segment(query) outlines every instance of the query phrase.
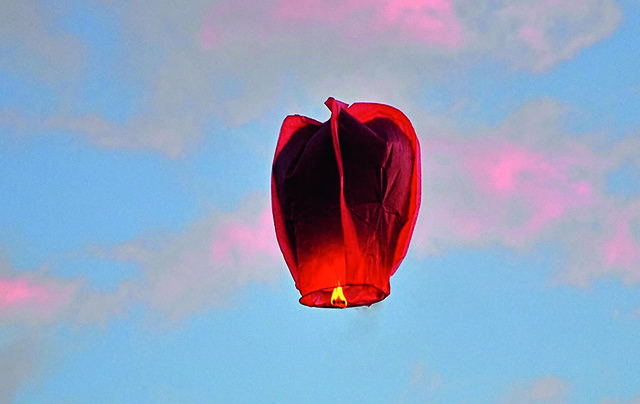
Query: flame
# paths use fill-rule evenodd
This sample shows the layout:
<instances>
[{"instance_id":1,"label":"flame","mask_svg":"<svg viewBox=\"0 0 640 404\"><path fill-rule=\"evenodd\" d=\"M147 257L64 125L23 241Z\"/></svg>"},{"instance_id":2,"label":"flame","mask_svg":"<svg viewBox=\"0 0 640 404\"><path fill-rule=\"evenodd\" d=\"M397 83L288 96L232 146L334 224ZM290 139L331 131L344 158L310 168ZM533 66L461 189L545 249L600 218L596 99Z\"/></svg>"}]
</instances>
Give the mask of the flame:
<instances>
[{"instance_id":1,"label":"flame","mask_svg":"<svg viewBox=\"0 0 640 404\"><path fill-rule=\"evenodd\" d=\"M343 288L339 285L335 287L332 293L331 300L331 304L335 307L339 307L343 308L347 307L347 301L345 297L343 292Z\"/></svg>"}]
</instances>

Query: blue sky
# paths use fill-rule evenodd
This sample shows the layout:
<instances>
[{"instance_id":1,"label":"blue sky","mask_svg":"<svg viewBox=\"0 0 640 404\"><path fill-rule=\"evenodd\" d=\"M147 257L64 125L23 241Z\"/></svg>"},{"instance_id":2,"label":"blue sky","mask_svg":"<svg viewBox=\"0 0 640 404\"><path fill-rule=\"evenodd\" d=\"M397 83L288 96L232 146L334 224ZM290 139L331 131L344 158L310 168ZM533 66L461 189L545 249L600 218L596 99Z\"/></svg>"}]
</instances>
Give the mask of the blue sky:
<instances>
[{"instance_id":1,"label":"blue sky","mask_svg":"<svg viewBox=\"0 0 640 404\"><path fill-rule=\"evenodd\" d=\"M257 402L488 403L633 403L640 400L640 120L640 58L634 50L640 38L640 6L634 1L483 1L460 0L230 1L146 2L9 0L0 15L0 373L0 401L20 403L242 403ZM329 95L346 102L382 102L402 109L413 123L423 148L423 203L408 256L391 280L391 296L372 307L341 310L310 309L297 303L299 296L277 247L269 213L270 169L280 126L286 114L303 114L324 122L330 114L323 104Z\"/></svg>"}]
</instances>

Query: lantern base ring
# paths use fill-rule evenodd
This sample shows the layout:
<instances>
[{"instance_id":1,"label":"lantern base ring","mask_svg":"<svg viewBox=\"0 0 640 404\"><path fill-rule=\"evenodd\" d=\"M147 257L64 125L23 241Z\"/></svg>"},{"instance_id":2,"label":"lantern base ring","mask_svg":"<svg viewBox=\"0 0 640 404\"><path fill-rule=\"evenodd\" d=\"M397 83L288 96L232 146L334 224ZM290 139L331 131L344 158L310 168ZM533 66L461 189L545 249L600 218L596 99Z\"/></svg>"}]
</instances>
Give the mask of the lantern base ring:
<instances>
[{"instance_id":1,"label":"lantern base ring","mask_svg":"<svg viewBox=\"0 0 640 404\"><path fill-rule=\"evenodd\" d=\"M337 285L334 287L325 288L308 293L302 296L299 301L302 304L311 307L334 308L338 308L366 306L370 306L386 298L390 294L375 286L370 284L348 284L346 285ZM336 291L339 286L347 303L344 305L335 303Z\"/></svg>"}]
</instances>

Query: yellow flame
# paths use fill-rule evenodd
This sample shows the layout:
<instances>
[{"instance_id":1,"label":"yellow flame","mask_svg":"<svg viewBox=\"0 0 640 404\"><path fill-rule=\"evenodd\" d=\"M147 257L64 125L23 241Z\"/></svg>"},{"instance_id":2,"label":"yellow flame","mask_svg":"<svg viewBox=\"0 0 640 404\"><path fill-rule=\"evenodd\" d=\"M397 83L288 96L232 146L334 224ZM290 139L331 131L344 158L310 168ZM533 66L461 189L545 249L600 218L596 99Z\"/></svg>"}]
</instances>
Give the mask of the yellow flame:
<instances>
[{"instance_id":1,"label":"yellow flame","mask_svg":"<svg viewBox=\"0 0 640 404\"><path fill-rule=\"evenodd\" d=\"M331 300L331 304L336 307L340 307L344 308L347 307L347 301L344 295L342 286L337 285L339 286L335 287L332 293Z\"/></svg>"}]
</instances>

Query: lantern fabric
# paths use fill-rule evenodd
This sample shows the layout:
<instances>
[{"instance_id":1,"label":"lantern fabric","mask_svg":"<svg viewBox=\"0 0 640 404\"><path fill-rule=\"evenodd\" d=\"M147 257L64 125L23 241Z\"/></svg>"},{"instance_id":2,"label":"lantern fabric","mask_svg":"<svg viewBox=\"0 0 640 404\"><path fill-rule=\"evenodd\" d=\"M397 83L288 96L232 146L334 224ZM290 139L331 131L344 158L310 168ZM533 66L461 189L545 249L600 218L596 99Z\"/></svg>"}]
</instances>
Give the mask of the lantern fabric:
<instances>
[{"instance_id":1,"label":"lantern fabric","mask_svg":"<svg viewBox=\"0 0 640 404\"><path fill-rule=\"evenodd\" d=\"M417 217L420 200L420 152L418 140L410 121L401 111L387 105L371 103L356 103L349 106L330 97L325 104L331 111L331 119L324 123L298 115L289 116L284 120L277 145L272 170L272 207L278 243L297 287L301 294L300 303L312 307L351 307L374 304L390 295L390 277L397 269L406 254Z\"/></svg>"}]
</instances>

